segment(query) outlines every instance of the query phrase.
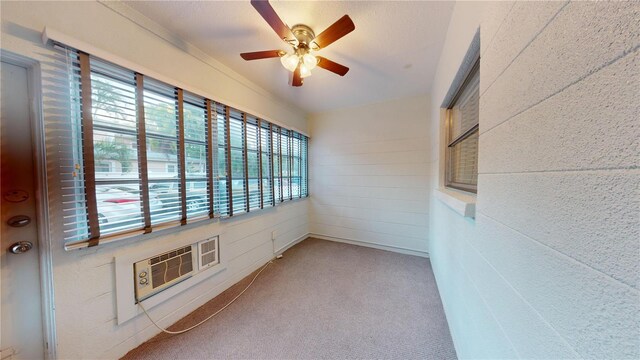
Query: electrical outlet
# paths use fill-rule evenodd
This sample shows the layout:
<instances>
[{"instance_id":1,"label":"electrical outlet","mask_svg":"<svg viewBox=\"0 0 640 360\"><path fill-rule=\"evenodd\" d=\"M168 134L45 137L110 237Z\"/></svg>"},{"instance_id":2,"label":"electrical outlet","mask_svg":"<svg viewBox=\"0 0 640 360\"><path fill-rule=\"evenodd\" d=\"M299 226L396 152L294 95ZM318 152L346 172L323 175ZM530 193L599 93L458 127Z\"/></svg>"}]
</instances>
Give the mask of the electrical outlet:
<instances>
[{"instance_id":1,"label":"electrical outlet","mask_svg":"<svg viewBox=\"0 0 640 360\"><path fill-rule=\"evenodd\" d=\"M276 240L277 235L277 231L275 230L273 230L271 234L271 238L272 240Z\"/></svg>"}]
</instances>

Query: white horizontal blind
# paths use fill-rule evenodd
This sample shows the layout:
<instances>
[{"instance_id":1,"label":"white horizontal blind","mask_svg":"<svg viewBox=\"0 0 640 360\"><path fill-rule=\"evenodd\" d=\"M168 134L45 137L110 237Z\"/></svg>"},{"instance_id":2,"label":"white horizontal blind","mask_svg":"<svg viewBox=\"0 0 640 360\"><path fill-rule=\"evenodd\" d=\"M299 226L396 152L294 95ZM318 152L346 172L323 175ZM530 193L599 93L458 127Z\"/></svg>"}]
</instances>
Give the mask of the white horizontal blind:
<instances>
[{"instance_id":1,"label":"white horizontal blind","mask_svg":"<svg viewBox=\"0 0 640 360\"><path fill-rule=\"evenodd\" d=\"M88 215L85 188L82 146L82 130L81 107L82 101L80 87L80 65L78 52L72 49L67 49L59 56L60 81L45 94L57 109L51 111L59 115L47 117L44 125L47 156L47 171L49 184L51 213L61 214L61 231L65 243L81 241L91 237L88 225Z\"/></svg>"},{"instance_id":2,"label":"white horizontal blind","mask_svg":"<svg viewBox=\"0 0 640 360\"><path fill-rule=\"evenodd\" d=\"M300 165L300 174L301 178L300 183L301 188L300 195L302 197L308 196L308 180L309 176L308 169L308 143L309 139L304 135L300 135L300 158L301 156Z\"/></svg>"},{"instance_id":3,"label":"white horizontal blind","mask_svg":"<svg viewBox=\"0 0 640 360\"><path fill-rule=\"evenodd\" d=\"M264 121L260 121L259 126L260 137L261 173L262 205L262 207L270 207L274 205L274 200L273 189L274 185L273 180L273 173L272 169L273 165L273 158L271 150L272 133L270 129L270 124Z\"/></svg>"},{"instance_id":4,"label":"white horizontal blind","mask_svg":"<svg viewBox=\"0 0 640 360\"><path fill-rule=\"evenodd\" d=\"M246 115L246 148L247 170L247 179L249 199L249 211L254 211L261 208L260 172L259 134L258 129L258 120L255 116Z\"/></svg>"},{"instance_id":5,"label":"white horizontal blind","mask_svg":"<svg viewBox=\"0 0 640 360\"><path fill-rule=\"evenodd\" d=\"M450 179L452 183L462 184L477 185L478 163L478 140L479 136L478 132L474 132L469 137L455 145L451 146L451 170Z\"/></svg>"},{"instance_id":6,"label":"white horizontal blind","mask_svg":"<svg viewBox=\"0 0 640 360\"><path fill-rule=\"evenodd\" d=\"M231 216L230 201L230 178L231 174L229 168L228 134L229 134L226 115L228 107L217 102L215 106L216 111L217 135L217 164L214 175L215 181L214 187L215 189L215 199L216 213L223 217Z\"/></svg>"},{"instance_id":7,"label":"white horizontal blind","mask_svg":"<svg viewBox=\"0 0 640 360\"><path fill-rule=\"evenodd\" d=\"M95 176L95 190L100 232L101 236L144 227L144 216L141 203L141 190L142 186L138 162L139 143L136 103L136 75L132 72L95 58L90 58L93 132L93 141Z\"/></svg>"},{"instance_id":8,"label":"white horizontal blind","mask_svg":"<svg viewBox=\"0 0 640 360\"><path fill-rule=\"evenodd\" d=\"M185 152L186 196L187 217L191 219L208 216L210 212L210 198L211 194L208 185L208 173L211 169L212 159L209 159L208 129L206 100L199 96L185 92L183 98L184 132Z\"/></svg>"},{"instance_id":9,"label":"white horizontal blind","mask_svg":"<svg viewBox=\"0 0 640 360\"><path fill-rule=\"evenodd\" d=\"M282 195L283 201L291 200L291 158L290 154L291 150L291 138L289 135L289 130L281 128L280 148L281 160L282 176L281 180L282 188Z\"/></svg>"},{"instance_id":10,"label":"white horizontal blind","mask_svg":"<svg viewBox=\"0 0 640 360\"><path fill-rule=\"evenodd\" d=\"M479 67L476 65L468 76L449 110L449 141L447 155L447 186L474 192L477 186L478 164L478 141L479 135L478 131L479 115Z\"/></svg>"},{"instance_id":11,"label":"white horizontal blind","mask_svg":"<svg viewBox=\"0 0 640 360\"><path fill-rule=\"evenodd\" d=\"M271 130L272 141L271 148L273 160L273 164L272 168L273 172L274 206L283 201L282 172L281 139L281 131L279 126L272 125L272 132Z\"/></svg>"},{"instance_id":12,"label":"white horizontal blind","mask_svg":"<svg viewBox=\"0 0 640 360\"><path fill-rule=\"evenodd\" d=\"M245 138L244 131L243 114L239 111L231 108L229 121L229 125L231 160L232 207L232 215L237 215L248 211L247 207L245 170L246 166L245 161Z\"/></svg>"},{"instance_id":13,"label":"white horizontal blind","mask_svg":"<svg viewBox=\"0 0 640 360\"><path fill-rule=\"evenodd\" d=\"M475 71L464 85L463 89L451 108L450 142L452 141L464 133L478 124L479 116L479 71Z\"/></svg>"},{"instance_id":14,"label":"white horizontal blind","mask_svg":"<svg viewBox=\"0 0 640 360\"><path fill-rule=\"evenodd\" d=\"M296 133L292 133L291 140L291 181L291 192L292 198L300 198L301 196L301 155L301 142L300 135Z\"/></svg>"},{"instance_id":15,"label":"white horizontal blind","mask_svg":"<svg viewBox=\"0 0 640 360\"><path fill-rule=\"evenodd\" d=\"M158 226L177 225L201 219L232 216L273 206L278 202L308 196L306 184L306 137L243 112L72 49L65 49L61 56L60 88L55 91L61 105L60 117L47 119L45 123L49 184L53 214L62 214L62 231L66 245L81 244L92 246L109 237L152 232Z\"/></svg>"},{"instance_id":16,"label":"white horizontal blind","mask_svg":"<svg viewBox=\"0 0 640 360\"><path fill-rule=\"evenodd\" d=\"M178 221L182 218L180 168L179 150L180 146L179 141L177 98L176 89L166 84L145 77L144 86L144 110L145 116L148 170L148 190L151 198L156 198L161 202L155 206L151 206L151 224L156 225L170 221Z\"/></svg>"}]
</instances>

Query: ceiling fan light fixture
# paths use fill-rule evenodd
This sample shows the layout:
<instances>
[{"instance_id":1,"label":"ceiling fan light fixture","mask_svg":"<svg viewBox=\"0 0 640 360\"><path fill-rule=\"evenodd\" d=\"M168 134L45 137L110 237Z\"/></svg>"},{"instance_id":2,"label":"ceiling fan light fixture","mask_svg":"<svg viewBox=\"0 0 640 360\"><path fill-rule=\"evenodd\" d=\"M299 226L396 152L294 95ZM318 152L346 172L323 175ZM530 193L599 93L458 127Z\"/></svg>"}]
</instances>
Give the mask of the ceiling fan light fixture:
<instances>
[{"instance_id":1,"label":"ceiling fan light fixture","mask_svg":"<svg viewBox=\"0 0 640 360\"><path fill-rule=\"evenodd\" d=\"M304 65L309 69L307 70L312 70L316 67L318 63L318 59L316 57L309 53L306 53L302 58Z\"/></svg>"},{"instance_id":2,"label":"ceiling fan light fixture","mask_svg":"<svg viewBox=\"0 0 640 360\"><path fill-rule=\"evenodd\" d=\"M301 78L305 78L309 76L311 76L311 70L306 65L304 61L300 63L300 76Z\"/></svg>"},{"instance_id":3,"label":"ceiling fan light fixture","mask_svg":"<svg viewBox=\"0 0 640 360\"><path fill-rule=\"evenodd\" d=\"M287 54L281 57L281 62L284 67L288 70L292 72L296 70L297 66L298 66L299 60L298 56L295 54Z\"/></svg>"}]
</instances>

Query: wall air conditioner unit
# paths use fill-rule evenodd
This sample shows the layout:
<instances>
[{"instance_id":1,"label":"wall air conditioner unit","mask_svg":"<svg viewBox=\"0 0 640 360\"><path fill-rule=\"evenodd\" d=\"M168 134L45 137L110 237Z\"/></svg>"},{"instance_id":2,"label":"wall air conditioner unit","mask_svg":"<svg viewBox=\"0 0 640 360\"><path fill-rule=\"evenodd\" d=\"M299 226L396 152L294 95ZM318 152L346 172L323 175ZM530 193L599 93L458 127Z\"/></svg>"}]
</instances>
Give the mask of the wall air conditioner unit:
<instances>
[{"instance_id":1,"label":"wall air conditioner unit","mask_svg":"<svg viewBox=\"0 0 640 360\"><path fill-rule=\"evenodd\" d=\"M134 282L136 303L155 295L162 291L187 279L199 272L219 263L218 237L214 237L200 242L161 253L134 263Z\"/></svg>"}]
</instances>

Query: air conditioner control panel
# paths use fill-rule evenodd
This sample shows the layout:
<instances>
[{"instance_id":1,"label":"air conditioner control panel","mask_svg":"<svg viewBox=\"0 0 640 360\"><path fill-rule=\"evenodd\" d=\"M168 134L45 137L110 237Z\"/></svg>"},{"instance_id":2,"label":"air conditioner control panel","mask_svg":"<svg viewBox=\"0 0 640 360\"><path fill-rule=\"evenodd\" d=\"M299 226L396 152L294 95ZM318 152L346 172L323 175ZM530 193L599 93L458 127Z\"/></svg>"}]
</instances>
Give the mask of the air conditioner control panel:
<instances>
[{"instance_id":1,"label":"air conditioner control panel","mask_svg":"<svg viewBox=\"0 0 640 360\"><path fill-rule=\"evenodd\" d=\"M195 256L194 245L189 245L134 263L134 282L137 302L141 301L169 287L186 279L192 275L194 270Z\"/></svg>"}]
</instances>

